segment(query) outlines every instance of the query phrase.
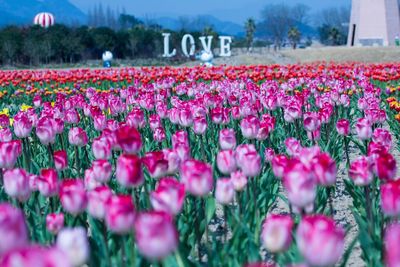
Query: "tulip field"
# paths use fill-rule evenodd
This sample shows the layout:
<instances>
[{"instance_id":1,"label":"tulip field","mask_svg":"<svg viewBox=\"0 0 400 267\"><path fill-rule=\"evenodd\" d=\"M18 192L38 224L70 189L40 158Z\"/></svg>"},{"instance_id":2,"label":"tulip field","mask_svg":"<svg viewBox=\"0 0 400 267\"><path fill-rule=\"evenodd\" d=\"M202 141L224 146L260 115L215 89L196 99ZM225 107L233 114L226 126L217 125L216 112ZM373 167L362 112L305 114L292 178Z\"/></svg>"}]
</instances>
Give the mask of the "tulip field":
<instances>
[{"instance_id":1,"label":"tulip field","mask_svg":"<svg viewBox=\"0 0 400 267\"><path fill-rule=\"evenodd\" d=\"M140 68L0 71L0 267L157 266L293 266L378 266L400 267L400 175L396 162L400 146L400 64L316 63L307 65L232 66L182 68L162 67Z\"/></svg>"}]
</instances>

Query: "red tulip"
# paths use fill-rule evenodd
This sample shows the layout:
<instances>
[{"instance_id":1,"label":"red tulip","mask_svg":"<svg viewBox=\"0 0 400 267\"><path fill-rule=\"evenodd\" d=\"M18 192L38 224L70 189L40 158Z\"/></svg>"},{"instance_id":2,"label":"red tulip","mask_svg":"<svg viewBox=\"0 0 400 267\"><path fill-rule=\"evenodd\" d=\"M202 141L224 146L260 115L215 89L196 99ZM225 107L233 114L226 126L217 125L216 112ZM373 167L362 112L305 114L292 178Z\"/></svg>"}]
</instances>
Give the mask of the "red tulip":
<instances>
[{"instance_id":1,"label":"red tulip","mask_svg":"<svg viewBox=\"0 0 400 267\"><path fill-rule=\"evenodd\" d=\"M47 197L56 195L58 192L58 176L57 172L53 169L42 169L40 174L37 179L37 186L39 191L43 196Z\"/></svg>"},{"instance_id":2,"label":"red tulip","mask_svg":"<svg viewBox=\"0 0 400 267\"><path fill-rule=\"evenodd\" d=\"M151 204L154 210L159 211L163 211L168 213L172 215L177 215L181 210L184 202L185 194L185 188L183 184L182 184L174 178L167 177L161 179L158 184L156 190L150 194L150 198Z\"/></svg>"},{"instance_id":3,"label":"red tulip","mask_svg":"<svg viewBox=\"0 0 400 267\"><path fill-rule=\"evenodd\" d=\"M27 173L26 173L24 169L12 169L4 172L4 178L3 176L4 184L4 188L6 193L11 197L17 198L18 200L22 201L26 201L30 196L31 191L29 185L29 177Z\"/></svg>"},{"instance_id":4,"label":"red tulip","mask_svg":"<svg viewBox=\"0 0 400 267\"><path fill-rule=\"evenodd\" d=\"M294 222L290 215L286 215L270 214L266 218L263 224L261 236L261 243L268 251L272 253L276 253L284 251L288 249L292 241L292 231L294 224Z\"/></svg>"},{"instance_id":5,"label":"red tulip","mask_svg":"<svg viewBox=\"0 0 400 267\"><path fill-rule=\"evenodd\" d=\"M116 177L118 182L123 186L128 188L141 186L144 181L144 179L141 162L140 158L135 155L122 155L117 159L116 173Z\"/></svg>"},{"instance_id":6,"label":"red tulip","mask_svg":"<svg viewBox=\"0 0 400 267\"><path fill-rule=\"evenodd\" d=\"M212 190L213 186L213 174L211 166L207 164L200 161L194 160L187 160L181 165L181 169L180 174L182 183L184 184L187 191L193 195L198 196L203 196L207 194Z\"/></svg>"},{"instance_id":7,"label":"red tulip","mask_svg":"<svg viewBox=\"0 0 400 267\"><path fill-rule=\"evenodd\" d=\"M172 217L166 213L162 212L146 212L138 215L134 225L137 243L139 251L142 254L147 258L159 260L163 259L177 249L178 243L178 234L173 222Z\"/></svg>"},{"instance_id":8,"label":"red tulip","mask_svg":"<svg viewBox=\"0 0 400 267\"><path fill-rule=\"evenodd\" d=\"M14 249L22 247L28 244L28 234L23 214L20 210L7 203L0 203L0 234L1 238L0 247L0 259L6 253Z\"/></svg>"},{"instance_id":9,"label":"red tulip","mask_svg":"<svg viewBox=\"0 0 400 267\"><path fill-rule=\"evenodd\" d=\"M368 158L364 156L360 156L350 164L349 171L349 175L356 185L364 186L370 184L373 179L372 166L370 161L369 158Z\"/></svg>"},{"instance_id":10,"label":"red tulip","mask_svg":"<svg viewBox=\"0 0 400 267\"><path fill-rule=\"evenodd\" d=\"M92 190L87 193L88 199L87 212L93 217L98 219L102 219L105 217L106 209L106 205L112 196L112 192L110 188L106 186L98 186Z\"/></svg>"},{"instance_id":11,"label":"red tulip","mask_svg":"<svg viewBox=\"0 0 400 267\"><path fill-rule=\"evenodd\" d=\"M335 221L334 220L323 215L312 215L303 217L297 229L296 238L298 247L301 253L309 264L313 266L333 266L341 258L344 248L344 242L345 234L343 229L335 225Z\"/></svg>"},{"instance_id":12,"label":"red tulip","mask_svg":"<svg viewBox=\"0 0 400 267\"><path fill-rule=\"evenodd\" d=\"M46 227L49 232L56 235L64 226L64 214L62 213L51 213L46 216Z\"/></svg>"},{"instance_id":13,"label":"red tulip","mask_svg":"<svg viewBox=\"0 0 400 267\"><path fill-rule=\"evenodd\" d=\"M119 145L125 153L130 154L137 154L141 149L142 145L142 141L141 136L137 129L133 127L127 126L121 126L116 132L117 141Z\"/></svg>"},{"instance_id":14,"label":"red tulip","mask_svg":"<svg viewBox=\"0 0 400 267\"><path fill-rule=\"evenodd\" d=\"M132 197L129 195L118 195L116 196L112 196L109 200L106 205L105 214L105 219L108 229L113 232L120 234L125 234L133 230L133 228L135 217L135 207L132 201Z\"/></svg>"},{"instance_id":15,"label":"red tulip","mask_svg":"<svg viewBox=\"0 0 400 267\"><path fill-rule=\"evenodd\" d=\"M86 207L87 203L87 197L83 181L79 179L71 179L67 180L63 180L60 186L60 197L61 203L64 209L71 214L76 215L84 211Z\"/></svg>"},{"instance_id":16,"label":"red tulip","mask_svg":"<svg viewBox=\"0 0 400 267\"><path fill-rule=\"evenodd\" d=\"M54 162L56 170L60 171L65 170L68 166L68 159L67 154L65 150L58 150L60 151L55 151L53 155Z\"/></svg>"},{"instance_id":17,"label":"red tulip","mask_svg":"<svg viewBox=\"0 0 400 267\"><path fill-rule=\"evenodd\" d=\"M150 152L146 153L144 157L142 159L143 164L145 165L151 177L157 179L163 176L167 173L168 169L168 160L164 158L164 153L161 151L158 151L154 152Z\"/></svg>"}]
</instances>

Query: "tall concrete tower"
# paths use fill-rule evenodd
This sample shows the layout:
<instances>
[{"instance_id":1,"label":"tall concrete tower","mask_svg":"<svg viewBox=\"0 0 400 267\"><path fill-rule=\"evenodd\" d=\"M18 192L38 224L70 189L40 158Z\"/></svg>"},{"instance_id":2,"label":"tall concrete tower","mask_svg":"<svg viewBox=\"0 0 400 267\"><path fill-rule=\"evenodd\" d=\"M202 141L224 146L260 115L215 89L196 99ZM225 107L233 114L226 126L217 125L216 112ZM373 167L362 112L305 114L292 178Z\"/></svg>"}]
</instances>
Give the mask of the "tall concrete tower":
<instances>
[{"instance_id":1,"label":"tall concrete tower","mask_svg":"<svg viewBox=\"0 0 400 267\"><path fill-rule=\"evenodd\" d=\"M400 29L399 6L398 0L352 0L351 18L350 19L348 39L348 46L369 46L376 45L383 46L394 45L396 37L400 35Z\"/></svg>"}]
</instances>

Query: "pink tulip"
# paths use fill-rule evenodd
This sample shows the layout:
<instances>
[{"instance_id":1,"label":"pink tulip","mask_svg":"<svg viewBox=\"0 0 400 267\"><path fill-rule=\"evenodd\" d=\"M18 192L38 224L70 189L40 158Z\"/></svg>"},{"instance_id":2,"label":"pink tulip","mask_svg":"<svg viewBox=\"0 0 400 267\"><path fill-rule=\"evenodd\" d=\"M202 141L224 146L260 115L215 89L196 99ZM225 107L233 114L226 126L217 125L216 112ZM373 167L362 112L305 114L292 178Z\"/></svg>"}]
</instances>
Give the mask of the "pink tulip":
<instances>
[{"instance_id":1,"label":"pink tulip","mask_svg":"<svg viewBox=\"0 0 400 267\"><path fill-rule=\"evenodd\" d=\"M367 157L363 156L360 156L350 164L349 171L349 177L353 180L356 185L363 186L370 184L373 179L372 166L370 161Z\"/></svg>"},{"instance_id":2,"label":"pink tulip","mask_svg":"<svg viewBox=\"0 0 400 267\"><path fill-rule=\"evenodd\" d=\"M143 165L145 165L151 177L157 179L163 176L167 173L168 169L168 160L164 158L164 153L161 151L158 151L154 152L150 152L146 153L144 157L142 159Z\"/></svg>"},{"instance_id":3,"label":"pink tulip","mask_svg":"<svg viewBox=\"0 0 400 267\"><path fill-rule=\"evenodd\" d=\"M181 160L178 154L178 153L171 149L163 149L164 157L168 162L168 169L167 174L171 175L177 172L179 169L181 162Z\"/></svg>"},{"instance_id":4,"label":"pink tulip","mask_svg":"<svg viewBox=\"0 0 400 267\"><path fill-rule=\"evenodd\" d=\"M112 196L109 200L106 205L105 214L105 219L108 229L113 232L120 234L125 234L133 230L133 228L135 217L135 207L132 201L132 197L129 195L118 195L116 196Z\"/></svg>"},{"instance_id":5,"label":"pink tulip","mask_svg":"<svg viewBox=\"0 0 400 267\"><path fill-rule=\"evenodd\" d=\"M166 213L153 211L139 214L134 225L137 243L139 251L142 254L146 257L151 259L160 260L167 256L177 249L178 243L178 234L173 222L172 217Z\"/></svg>"},{"instance_id":6,"label":"pink tulip","mask_svg":"<svg viewBox=\"0 0 400 267\"><path fill-rule=\"evenodd\" d=\"M388 267L398 267L400 264L400 256L399 252L400 246L400 224L395 224L390 225L385 229L384 240L383 245L384 243L385 257L385 266Z\"/></svg>"},{"instance_id":7,"label":"pink tulip","mask_svg":"<svg viewBox=\"0 0 400 267\"><path fill-rule=\"evenodd\" d=\"M209 193L213 188L213 174L211 166L207 164L200 161L194 160L186 160L181 166L180 174L182 183L185 185L185 189L190 193L195 196L203 196Z\"/></svg>"},{"instance_id":8,"label":"pink tulip","mask_svg":"<svg viewBox=\"0 0 400 267\"><path fill-rule=\"evenodd\" d=\"M52 144L55 142L56 133L55 126L55 122L53 118L47 117L43 117L37 122L36 129L36 134L39 139L41 143L45 145Z\"/></svg>"},{"instance_id":9,"label":"pink tulip","mask_svg":"<svg viewBox=\"0 0 400 267\"><path fill-rule=\"evenodd\" d=\"M219 178L217 181L216 185L215 196L217 202L224 205L224 204L228 204L232 202L235 194L235 189L232 182L230 178Z\"/></svg>"},{"instance_id":10,"label":"pink tulip","mask_svg":"<svg viewBox=\"0 0 400 267\"><path fill-rule=\"evenodd\" d=\"M260 155L256 152L252 151L247 153L242 156L242 160L240 166L241 169L244 175L248 177L255 177L259 175L261 171L261 159Z\"/></svg>"},{"instance_id":11,"label":"pink tulip","mask_svg":"<svg viewBox=\"0 0 400 267\"><path fill-rule=\"evenodd\" d=\"M300 142L295 138L291 137L290 137L285 140L285 142L286 150L288 154L288 155L293 156L298 156L300 151L302 147Z\"/></svg>"},{"instance_id":12,"label":"pink tulip","mask_svg":"<svg viewBox=\"0 0 400 267\"><path fill-rule=\"evenodd\" d=\"M311 169L317 180L318 184L322 185L323 186L334 186L336 182L337 169L335 161L326 153L322 153L314 157L311 163Z\"/></svg>"},{"instance_id":13,"label":"pink tulip","mask_svg":"<svg viewBox=\"0 0 400 267\"><path fill-rule=\"evenodd\" d=\"M12 133L10 129L8 128L0 128L0 142L8 142L12 140Z\"/></svg>"},{"instance_id":14,"label":"pink tulip","mask_svg":"<svg viewBox=\"0 0 400 267\"><path fill-rule=\"evenodd\" d=\"M14 249L19 248L28 244L28 232L26 226L24 217L22 211L18 209L7 203L0 203L0 234L1 238L0 247L0 259L6 253Z\"/></svg>"},{"instance_id":15,"label":"pink tulip","mask_svg":"<svg viewBox=\"0 0 400 267\"><path fill-rule=\"evenodd\" d=\"M400 180L395 180L397 181L391 181L385 184L382 184L380 189L381 195L381 206L384 214L385 214L389 216L395 216L393 217L400 215Z\"/></svg>"},{"instance_id":16,"label":"pink tulip","mask_svg":"<svg viewBox=\"0 0 400 267\"><path fill-rule=\"evenodd\" d=\"M57 172L53 169L42 169L37 179L37 186L39 191L43 196L48 197L56 195L58 192L58 176Z\"/></svg>"},{"instance_id":17,"label":"pink tulip","mask_svg":"<svg viewBox=\"0 0 400 267\"><path fill-rule=\"evenodd\" d=\"M106 186L98 186L92 190L87 193L88 199L87 212L93 217L98 219L102 219L105 217L106 209L106 205L112 196L112 192L110 188Z\"/></svg>"},{"instance_id":18,"label":"pink tulip","mask_svg":"<svg viewBox=\"0 0 400 267\"><path fill-rule=\"evenodd\" d=\"M4 172L4 178L3 176L4 186L5 192L11 197L16 198L21 201L26 201L30 196L31 191L29 185L29 177L27 173L26 173L24 169L12 169Z\"/></svg>"},{"instance_id":19,"label":"pink tulip","mask_svg":"<svg viewBox=\"0 0 400 267\"><path fill-rule=\"evenodd\" d=\"M244 172L238 171L234 171L236 172L232 172L230 178L233 186L236 191L242 191L246 186L248 182L248 181L247 177L242 173Z\"/></svg>"},{"instance_id":20,"label":"pink tulip","mask_svg":"<svg viewBox=\"0 0 400 267\"><path fill-rule=\"evenodd\" d=\"M53 155L54 162L56 170L60 171L65 170L68 166L68 159L67 154L65 150L58 150L60 151L55 151Z\"/></svg>"},{"instance_id":21,"label":"pink tulip","mask_svg":"<svg viewBox=\"0 0 400 267\"><path fill-rule=\"evenodd\" d=\"M189 145L189 141L187 132L182 130L180 130L176 132L172 135L172 147L175 149L178 144L183 143L187 145Z\"/></svg>"},{"instance_id":22,"label":"pink tulip","mask_svg":"<svg viewBox=\"0 0 400 267\"><path fill-rule=\"evenodd\" d=\"M206 132L207 128L207 121L205 117L195 117L193 121L193 130L196 135L202 135Z\"/></svg>"},{"instance_id":23,"label":"pink tulip","mask_svg":"<svg viewBox=\"0 0 400 267\"><path fill-rule=\"evenodd\" d=\"M284 155L278 155L274 156L271 162L272 170L274 174L277 178L282 178L284 174L284 171L288 163L289 159Z\"/></svg>"},{"instance_id":24,"label":"pink tulip","mask_svg":"<svg viewBox=\"0 0 400 267\"><path fill-rule=\"evenodd\" d=\"M74 146L78 146L80 147L85 146L88 142L88 137L85 131L82 129L78 127L74 127L69 130L68 137L69 143Z\"/></svg>"},{"instance_id":25,"label":"pink tulip","mask_svg":"<svg viewBox=\"0 0 400 267\"><path fill-rule=\"evenodd\" d=\"M235 131L232 129L224 129L219 132L219 144L222 150L226 150L233 149L236 147L236 140Z\"/></svg>"},{"instance_id":26,"label":"pink tulip","mask_svg":"<svg viewBox=\"0 0 400 267\"><path fill-rule=\"evenodd\" d=\"M96 188L97 187L102 185L102 183L96 180L95 177L94 173L93 168L88 168L90 169L86 169L84 173L84 181L85 189L88 191L90 191Z\"/></svg>"},{"instance_id":27,"label":"pink tulip","mask_svg":"<svg viewBox=\"0 0 400 267\"><path fill-rule=\"evenodd\" d=\"M107 138L103 137L100 137L93 140L92 149L93 154L96 159L109 159L111 156L111 144L109 140Z\"/></svg>"},{"instance_id":28,"label":"pink tulip","mask_svg":"<svg viewBox=\"0 0 400 267\"><path fill-rule=\"evenodd\" d=\"M183 108L179 109L179 124L183 127L188 127L192 125L193 123L193 117L191 112L189 108Z\"/></svg>"},{"instance_id":29,"label":"pink tulip","mask_svg":"<svg viewBox=\"0 0 400 267\"><path fill-rule=\"evenodd\" d=\"M49 232L55 235L64 227L64 214L62 213L51 213L46 216L46 227Z\"/></svg>"},{"instance_id":30,"label":"pink tulip","mask_svg":"<svg viewBox=\"0 0 400 267\"><path fill-rule=\"evenodd\" d=\"M21 145L20 141L11 141L9 142L0 142L0 168L10 169L13 168L17 160L21 153Z\"/></svg>"},{"instance_id":31,"label":"pink tulip","mask_svg":"<svg viewBox=\"0 0 400 267\"><path fill-rule=\"evenodd\" d=\"M94 129L98 131L100 131L104 130L107 126L107 119L105 115L100 113L93 116L93 121Z\"/></svg>"},{"instance_id":32,"label":"pink tulip","mask_svg":"<svg viewBox=\"0 0 400 267\"><path fill-rule=\"evenodd\" d=\"M371 138L372 134L372 127L369 121L365 118L359 118L356 123L355 127L356 133L359 139L362 140L367 140Z\"/></svg>"},{"instance_id":33,"label":"pink tulip","mask_svg":"<svg viewBox=\"0 0 400 267\"><path fill-rule=\"evenodd\" d=\"M181 210L184 202L185 196L185 188L183 184L182 184L174 178L167 177L161 179L158 184L156 190L150 194L150 201L152 206L154 210L159 211L163 211L168 213L172 215L177 215Z\"/></svg>"},{"instance_id":34,"label":"pink tulip","mask_svg":"<svg viewBox=\"0 0 400 267\"><path fill-rule=\"evenodd\" d=\"M122 155L117 159L116 173L116 177L118 182L123 186L129 188L133 187L137 187L143 184L144 180L141 161L136 155Z\"/></svg>"},{"instance_id":35,"label":"pink tulip","mask_svg":"<svg viewBox=\"0 0 400 267\"><path fill-rule=\"evenodd\" d=\"M35 95L33 98L33 103L35 107L40 107L42 103L42 100L40 95Z\"/></svg>"},{"instance_id":36,"label":"pink tulip","mask_svg":"<svg viewBox=\"0 0 400 267\"><path fill-rule=\"evenodd\" d=\"M60 186L60 197L61 203L64 209L71 214L76 215L84 211L86 207L87 203L87 197L83 181L79 179L71 179L67 180L63 180Z\"/></svg>"},{"instance_id":37,"label":"pink tulip","mask_svg":"<svg viewBox=\"0 0 400 267\"><path fill-rule=\"evenodd\" d=\"M253 152L257 153L257 150L256 150L254 145L252 144L242 144L238 146L237 146L235 150L235 154L236 162L239 168L241 168L244 156L248 153Z\"/></svg>"},{"instance_id":38,"label":"pink tulip","mask_svg":"<svg viewBox=\"0 0 400 267\"><path fill-rule=\"evenodd\" d=\"M63 228L59 233L57 237L56 247L62 251L71 264L76 267L83 266L89 258L90 250L86 229L82 227L78 227L74 228Z\"/></svg>"},{"instance_id":39,"label":"pink tulip","mask_svg":"<svg viewBox=\"0 0 400 267\"><path fill-rule=\"evenodd\" d=\"M112 172L112 166L107 160L99 159L101 160L96 160L92 162L92 167L94 178L101 183L106 183L110 180Z\"/></svg>"},{"instance_id":40,"label":"pink tulip","mask_svg":"<svg viewBox=\"0 0 400 267\"><path fill-rule=\"evenodd\" d=\"M283 185L287 193L290 202L294 207L306 209L313 204L314 200L316 196L316 181L314 176L308 168L297 159L290 159L284 169L283 180Z\"/></svg>"},{"instance_id":41,"label":"pink tulip","mask_svg":"<svg viewBox=\"0 0 400 267\"><path fill-rule=\"evenodd\" d=\"M153 114L149 116L149 123L150 129L154 131L155 129L160 127L162 126L160 117L156 114Z\"/></svg>"},{"instance_id":42,"label":"pink tulip","mask_svg":"<svg viewBox=\"0 0 400 267\"><path fill-rule=\"evenodd\" d=\"M266 148L264 152L264 161L267 162L272 162L272 161L275 156L275 151L271 148Z\"/></svg>"},{"instance_id":43,"label":"pink tulip","mask_svg":"<svg viewBox=\"0 0 400 267\"><path fill-rule=\"evenodd\" d=\"M75 124L79 123L80 119L78 112L74 109L70 109L65 112L65 122L69 123L70 124Z\"/></svg>"},{"instance_id":44,"label":"pink tulip","mask_svg":"<svg viewBox=\"0 0 400 267\"><path fill-rule=\"evenodd\" d=\"M319 129L321 122L320 124L318 113L314 112L305 112L304 114L303 121L305 130L309 132L313 132L318 129Z\"/></svg>"},{"instance_id":45,"label":"pink tulip","mask_svg":"<svg viewBox=\"0 0 400 267\"><path fill-rule=\"evenodd\" d=\"M216 163L217 161L217 166L220 172L224 174L229 174L236 170L237 168L235 157L235 152L231 150L222 150L218 152Z\"/></svg>"},{"instance_id":46,"label":"pink tulip","mask_svg":"<svg viewBox=\"0 0 400 267\"><path fill-rule=\"evenodd\" d=\"M164 128L160 127L159 127L155 129L154 128L153 137L154 141L159 142L163 142L166 138L166 134Z\"/></svg>"},{"instance_id":47,"label":"pink tulip","mask_svg":"<svg viewBox=\"0 0 400 267\"><path fill-rule=\"evenodd\" d=\"M253 115L248 115L247 117L243 118L240 124L241 131L244 138L249 139L255 139L257 136L260 126L260 122L258 118Z\"/></svg>"},{"instance_id":48,"label":"pink tulip","mask_svg":"<svg viewBox=\"0 0 400 267\"><path fill-rule=\"evenodd\" d=\"M376 156L374 163L374 172L381 180L386 181L392 180L395 177L397 169L396 162L395 158L390 153L386 152L382 152L377 155Z\"/></svg>"},{"instance_id":49,"label":"pink tulip","mask_svg":"<svg viewBox=\"0 0 400 267\"><path fill-rule=\"evenodd\" d=\"M334 220L323 215L312 215L303 217L297 229L296 238L298 247L301 253L309 264L313 266L333 266L341 258L344 248L344 241L345 235L344 230L340 227L336 226Z\"/></svg>"},{"instance_id":50,"label":"pink tulip","mask_svg":"<svg viewBox=\"0 0 400 267\"><path fill-rule=\"evenodd\" d=\"M288 249L292 241L291 233L294 225L294 222L290 215L286 215L270 214L266 218L263 224L261 236L261 243L268 251L272 253L276 253L284 251Z\"/></svg>"},{"instance_id":51,"label":"pink tulip","mask_svg":"<svg viewBox=\"0 0 400 267\"><path fill-rule=\"evenodd\" d=\"M141 136L137 129L133 127L127 126L121 126L116 132L117 141L119 145L124 152L128 154L137 154L141 149L142 145L142 141Z\"/></svg>"},{"instance_id":52,"label":"pink tulip","mask_svg":"<svg viewBox=\"0 0 400 267\"><path fill-rule=\"evenodd\" d=\"M389 151L392 145L392 138L391 134L388 130L381 128L376 128L373 133L373 134L372 138L373 142L383 145Z\"/></svg>"},{"instance_id":53,"label":"pink tulip","mask_svg":"<svg viewBox=\"0 0 400 267\"><path fill-rule=\"evenodd\" d=\"M336 125L336 129L339 135L346 136L348 136L350 132L350 124L348 120L344 119L339 119L341 120L338 120Z\"/></svg>"}]
</instances>

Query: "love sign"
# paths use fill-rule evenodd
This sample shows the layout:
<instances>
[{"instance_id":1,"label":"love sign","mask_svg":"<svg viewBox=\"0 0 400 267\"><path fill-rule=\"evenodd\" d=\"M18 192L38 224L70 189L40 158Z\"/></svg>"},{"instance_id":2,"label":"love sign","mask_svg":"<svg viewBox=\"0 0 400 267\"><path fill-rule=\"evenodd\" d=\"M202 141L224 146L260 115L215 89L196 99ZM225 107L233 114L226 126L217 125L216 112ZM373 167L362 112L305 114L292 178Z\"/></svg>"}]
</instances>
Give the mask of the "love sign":
<instances>
[{"instance_id":1,"label":"love sign","mask_svg":"<svg viewBox=\"0 0 400 267\"><path fill-rule=\"evenodd\" d=\"M186 34L182 37L181 44L181 49L183 54L187 57L194 56L196 48L195 45L195 41L194 37L190 34ZM231 49L232 37L228 36L219 36L220 46L220 51L219 56L223 57L227 57L231 56ZM175 48L170 52L170 33L162 33L164 40L164 52L163 57L171 57L175 56L177 51ZM200 36L199 39L201 43L202 49L203 50L208 53L212 53L212 44L213 36Z\"/></svg>"}]
</instances>

